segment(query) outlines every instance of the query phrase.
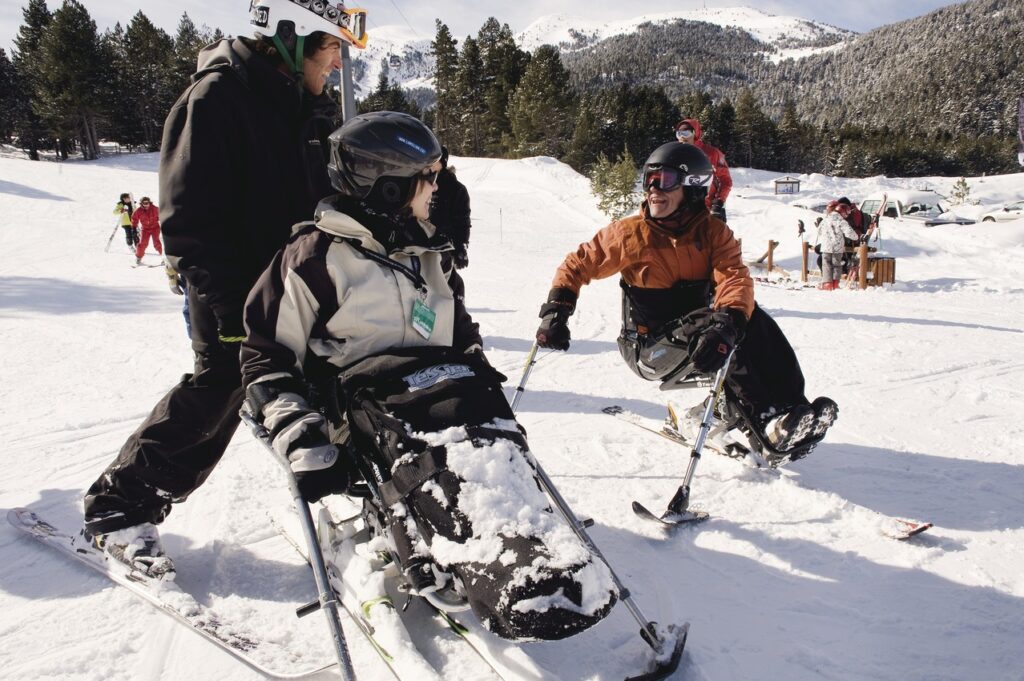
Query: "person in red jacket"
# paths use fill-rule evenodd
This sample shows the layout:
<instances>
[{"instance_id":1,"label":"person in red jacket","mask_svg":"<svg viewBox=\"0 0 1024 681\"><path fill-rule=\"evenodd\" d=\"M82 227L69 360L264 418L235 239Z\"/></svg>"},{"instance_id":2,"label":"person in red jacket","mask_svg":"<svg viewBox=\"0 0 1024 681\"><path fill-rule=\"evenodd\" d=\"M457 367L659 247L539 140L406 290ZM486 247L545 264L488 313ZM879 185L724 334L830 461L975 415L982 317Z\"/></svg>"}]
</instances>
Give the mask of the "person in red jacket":
<instances>
[{"instance_id":1,"label":"person in red jacket","mask_svg":"<svg viewBox=\"0 0 1024 681\"><path fill-rule=\"evenodd\" d=\"M701 140L702 131L699 121L693 118L685 118L677 123L675 127L676 140L685 144L692 144L704 152L711 162L713 167L713 178L709 188L706 202L709 209L713 215L726 222L726 213L724 205L733 185L729 169L724 153L716 147Z\"/></svg>"},{"instance_id":2,"label":"person in red jacket","mask_svg":"<svg viewBox=\"0 0 1024 681\"><path fill-rule=\"evenodd\" d=\"M141 237L135 251L136 259L136 264L139 264L151 239L158 254L163 255L163 249L160 237L159 208L151 202L150 198L143 196L140 202L140 207L133 212L131 219L133 227L138 228L141 222Z\"/></svg>"}]
</instances>

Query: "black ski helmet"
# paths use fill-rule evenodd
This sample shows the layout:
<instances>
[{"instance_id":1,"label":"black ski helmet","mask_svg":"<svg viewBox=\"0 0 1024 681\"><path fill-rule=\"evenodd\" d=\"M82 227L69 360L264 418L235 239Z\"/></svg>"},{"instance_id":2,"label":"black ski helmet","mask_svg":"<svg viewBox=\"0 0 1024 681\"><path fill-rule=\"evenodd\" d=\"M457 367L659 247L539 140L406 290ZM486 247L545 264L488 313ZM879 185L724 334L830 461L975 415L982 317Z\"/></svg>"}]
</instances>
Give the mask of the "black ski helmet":
<instances>
[{"instance_id":1,"label":"black ski helmet","mask_svg":"<svg viewBox=\"0 0 1024 681\"><path fill-rule=\"evenodd\" d=\"M329 136L331 157L328 168L331 183L339 192L362 200L369 205L388 211L397 210L406 204L415 190L415 177L440 159L442 152L440 143L430 129L419 120L409 114L387 111L378 111L357 116L346 122Z\"/></svg>"},{"instance_id":2,"label":"black ski helmet","mask_svg":"<svg viewBox=\"0 0 1024 681\"><path fill-rule=\"evenodd\" d=\"M644 165L644 178L650 170L667 167L679 170L683 174L684 202L688 204L703 204L707 196L708 186L713 174L713 167L706 154L694 145L675 142L670 142L660 146L651 153Z\"/></svg>"}]
</instances>

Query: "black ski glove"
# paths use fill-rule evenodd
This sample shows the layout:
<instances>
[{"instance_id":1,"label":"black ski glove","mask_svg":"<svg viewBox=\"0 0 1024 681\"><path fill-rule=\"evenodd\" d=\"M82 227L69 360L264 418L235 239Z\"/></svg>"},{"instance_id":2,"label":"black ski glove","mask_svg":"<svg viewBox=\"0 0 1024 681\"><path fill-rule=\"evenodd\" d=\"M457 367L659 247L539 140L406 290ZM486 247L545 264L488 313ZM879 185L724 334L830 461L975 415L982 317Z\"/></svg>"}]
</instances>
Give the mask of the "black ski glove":
<instances>
[{"instance_id":1,"label":"black ski glove","mask_svg":"<svg viewBox=\"0 0 1024 681\"><path fill-rule=\"evenodd\" d=\"M469 263L467 250L468 244L466 244L456 247L453 257L454 265L456 269L460 270L468 267L468 263Z\"/></svg>"},{"instance_id":2,"label":"black ski glove","mask_svg":"<svg viewBox=\"0 0 1024 681\"><path fill-rule=\"evenodd\" d=\"M723 200L717 199L712 201L710 211L712 215L724 222L726 222L726 212L724 208Z\"/></svg>"},{"instance_id":3,"label":"black ski glove","mask_svg":"<svg viewBox=\"0 0 1024 681\"><path fill-rule=\"evenodd\" d=\"M695 369L700 372L710 374L718 371L724 364L729 354L742 337L747 321L742 312L732 308L725 308L711 312L707 317L704 327L695 340L691 340L690 356Z\"/></svg>"},{"instance_id":4,"label":"black ski glove","mask_svg":"<svg viewBox=\"0 0 1024 681\"><path fill-rule=\"evenodd\" d=\"M569 349L571 336L567 323L575 308L578 295L566 288L553 288L549 293L547 302L541 306L539 316L542 320L535 337L538 346L544 348L565 351Z\"/></svg>"}]
</instances>

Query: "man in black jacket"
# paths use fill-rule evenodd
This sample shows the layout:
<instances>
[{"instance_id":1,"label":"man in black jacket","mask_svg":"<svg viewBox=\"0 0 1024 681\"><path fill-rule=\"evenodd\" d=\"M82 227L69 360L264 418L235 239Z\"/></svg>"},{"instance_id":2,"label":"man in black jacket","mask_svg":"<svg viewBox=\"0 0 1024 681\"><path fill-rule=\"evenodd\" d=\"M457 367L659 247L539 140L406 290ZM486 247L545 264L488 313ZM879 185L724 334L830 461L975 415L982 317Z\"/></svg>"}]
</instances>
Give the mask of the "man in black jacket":
<instances>
[{"instance_id":1,"label":"man in black jacket","mask_svg":"<svg viewBox=\"0 0 1024 681\"><path fill-rule=\"evenodd\" d=\"M442 145L442 155L438 166L437 189L433 196L430 213L430 222L437 227L439 233L449 238L454 247L453 259L456 269L462 269L468 266L468 249L471 225L470 202L467 189L456 177L453 169L448 167L449 150Z\"/></svg>"},{"instance_id":2,"label":"man in black jacket","mask_svg":"<svg viewBox=\"0 0 1024 681\"><path fill-rule=\"evenodd\" d=\"M238 411L243 401L239 361L243 306L250 288L290 235L292 224L308 219L320 198L333 192L327 172L327 138L333 128L336 105L322 92L328 75L339 67L342 40L358 44L335 8L330 18L286 0L257 0L250 11L257 38L224 39L202 50L193 81L174 105L165 121L159 177L161 212L168 262L187 282L195 368L164 396L120 451L117 458L88 490L85 500L85 530L109 555L139 570L161 577L173 572L173 566L163 553L155 525L204 482L223 454L239 423Z\"/></svg>"}]
</instances>

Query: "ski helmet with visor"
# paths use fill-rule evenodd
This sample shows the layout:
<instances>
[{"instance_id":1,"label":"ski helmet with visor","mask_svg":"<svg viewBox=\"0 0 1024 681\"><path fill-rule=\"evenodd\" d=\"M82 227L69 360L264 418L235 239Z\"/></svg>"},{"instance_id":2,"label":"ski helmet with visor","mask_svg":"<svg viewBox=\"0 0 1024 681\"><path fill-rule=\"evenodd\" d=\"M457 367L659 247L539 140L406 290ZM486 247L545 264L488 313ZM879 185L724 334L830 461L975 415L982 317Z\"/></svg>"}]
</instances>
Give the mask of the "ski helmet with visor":
<instances>
[{"instance_id":1,"label":"ski helmet with visor","mask_svg":"<svg viewBox=\"0 0 1024 681\"><path fill-rule=\"evenodd\" d=\"M292 73L301 73L303 65L303 50L306 36L319 31L362 49L366 46L368 37L366 30L366 11L362 9L346 9L343 3L332 4L324 0L250 0L249 22L257 36L270 38Z\"/></svg>"},{"instance_id":2,"label":"ski helmet with visor","mask_svg":"<svg viewBox=\"0 0 1024 681\"><path fill-rule=\"evenodd\" d=\"M436 182L437 172L430 169L442 157L442 147L433 132L417 118L401 112L379 111L353 117L330 135L330 159L328 170L332 184L339 192L359 199L369 206L387 212L394 212L405 206L414 196L419 178L428 183Z\"/></svg>"},{"instance_id":3,"label":"ski helmet with visor","mask_svg":"<svg viewBox=\"0 0 1024 681\"><path fill-rule=\"evenodd\" d=\"M684 202L688 204L703 203L707 195L708 187L713 175L713 169L710 161L704 152L692 145L675 142L669 142L655 149L645 163L643 173L643 187L645 192L655 188L663 192L671 192L682 185L684 193Z\"/></svg>"}]
</instances>

